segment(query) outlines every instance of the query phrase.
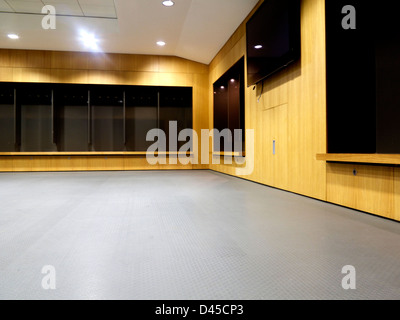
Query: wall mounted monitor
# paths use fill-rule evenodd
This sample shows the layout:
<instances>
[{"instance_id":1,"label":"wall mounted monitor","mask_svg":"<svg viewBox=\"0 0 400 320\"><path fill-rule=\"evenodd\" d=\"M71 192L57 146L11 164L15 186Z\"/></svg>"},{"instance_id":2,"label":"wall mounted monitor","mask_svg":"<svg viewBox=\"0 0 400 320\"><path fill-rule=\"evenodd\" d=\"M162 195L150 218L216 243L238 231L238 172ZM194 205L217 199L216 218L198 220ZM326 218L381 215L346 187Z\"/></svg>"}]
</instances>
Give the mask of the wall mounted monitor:
<instances>
[{"instance_id":1,"label":"wall mounted monitor","mask_svg":"<svg viewBox=\"0 0 400 320\"><path fill-rule=\"evenodd\" d=\"M265 0L246 24L247 60L247 86L254 85L291 64L300 58L301 50L300 27L300 0Z\"/></svg>"}]
</instances>

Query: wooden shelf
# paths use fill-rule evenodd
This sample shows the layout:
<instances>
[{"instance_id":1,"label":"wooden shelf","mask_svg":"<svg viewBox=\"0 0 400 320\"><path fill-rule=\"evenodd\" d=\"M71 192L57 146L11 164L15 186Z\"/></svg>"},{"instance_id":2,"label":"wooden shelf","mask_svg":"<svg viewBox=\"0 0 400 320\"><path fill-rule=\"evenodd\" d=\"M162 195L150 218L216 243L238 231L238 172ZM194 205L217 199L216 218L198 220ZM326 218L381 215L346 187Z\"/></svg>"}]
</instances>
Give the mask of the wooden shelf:
<instances>
[{"instance_id":1,"label":"wooden shelf","mask_svg":"<svg viewBox=\"0 0 400 320\"><path fill-rule=\"evenodd\" d=\"M212 152L212 155L215 156L223 156L240 157L245 157L245 153L243 152Z\"/></svg>"},{"instance_id":2,"label":"wooden shelf","mask_svg":"<svg viewBox=\"0 0 400 320\"><path fill-rule=\"evenodd\" d=\"M400 154L317 154L316 157L317 160L326 161L337 162L358 163L381 164L385 164L400 165Z\"/></svg>"},{"instance_id":3,"label":"wooden shelf","mask_svg":"<svg viewBox=\"0 0 400 320\"><path fill-rule=\"evenodd\" d=\"M142 151L144 152L0 152L0 156L146 156L148 152ZM193 153L181 152L155 152L154 155L168 155L166 156L173 155L193 155Z\"/></svg>"}]
</instances>

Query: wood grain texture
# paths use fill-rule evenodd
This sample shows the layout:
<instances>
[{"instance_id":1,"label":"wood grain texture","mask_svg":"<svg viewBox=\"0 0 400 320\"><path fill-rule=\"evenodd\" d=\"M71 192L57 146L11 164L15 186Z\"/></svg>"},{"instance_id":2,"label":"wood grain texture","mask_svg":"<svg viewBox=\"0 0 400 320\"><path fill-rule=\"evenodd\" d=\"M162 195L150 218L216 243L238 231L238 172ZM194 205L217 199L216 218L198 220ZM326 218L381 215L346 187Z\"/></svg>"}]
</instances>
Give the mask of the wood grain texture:
<instances>
[{"instance_id":1,"label":"wood grain texture","mask_svg":"<svg viewBox=\"0 0 400 320\"><path fill-rule=\"evenodd\" d=\"M317 154L316 157L317 160L325 161L340 162L362 163L377 164L391 164L396 165L400 164L400 154L328 154L324 153L322 154Z\"/></svg>"},{"instance_id":2,"label":"wood grain texture","mask_svg":"<svg viewBox=\"0 0 400 320\"><path fill-rule=\"evenodd\" d=\"M274 186L322 200L326 200L326 164L316 160L315 154L326 152L326 114L325 29L325 0L303 0L301 7L301 31L302 43L301 60L283 71L264 81L263 85L258 85L256 91L251 88L246 88L246 108L245 112L246 120L245 129L253 129L255 136L255 158L248 161L254 160L255 168L253 174L244 178L261 183ZM212 109L213 104L212 95L212 84L246 53L245 20L210 64L209 105L210 126L213 122ZM213 170L235 175L235 165L210 165ZM272 155L272 142L275 136L277 152L275 159Z\"/></svg>"},{"instance_id":3,"label":"wood grain texture","mask_svg":"<svg viewBox=\"0 0 400 320\"><path fill-rule=\"evenodd\" d=\"M91 71L93 75L91 76L97 83L103 80L108 81L102 77L108 75L111 79L116 75L121 76L121 72L146 73L150 73L154 76L166 74L174 74L178 76L181 74L203 74L206 78L208 75L208 66L203 64L177 57L169 56L136 55L120 54L93 53L71 52L22 50L0 49L0 69L13 70L19 70L16 74L17 78L11 81L38 82L42 82L41 79L33 80L37 76L37 72L45 73L49 70L64 70L63 74L66 75L70 72L83 71ZM9 77L14 77L13 72L10 72ZM96 71L100 75L98 80L96 77ZM55 78L51 82L57 82ZM59 83L63 83L61 78Z\"/></svg>"},{"instance_id":4,"label":"wood grain texture","mask_svg":"<svg viewBox=\"0 0 400 320\"><path fill-rule=\"evenodd\" d=\"M0 156L122 156L147 156L147 151L139 152L114 152L116 151L110 152L91 152L86 152L0 152ZM153 152L157 155L161 154L164 155L190 155L190 152Z\"/></svg>"},{"instance_id":5,"label":"wood grain texture","mask_svg":"<svg viewBox=\"0 0 400 320\"><path fill-rule=\"evenodd\" d=\"M167 56L136 55L122 54L94 53L45 51L0 49L0 82L60 83L159 86L170 86L193 87L193 129L200 134L202 128L209 128L208 103L209 66L177 57ZM26 154L9 154L7 159L1 157L0 171L48 171L79 170L125 170L126 166L130 170L155 169L148 165L144 153L137 154L133 153L105 154L82 153L34 154ZM193 166L166 165L159 169L189 169ZM198 165L202 169L208 168L208 165Z\"/></svg>"},{"instance_id":6,"label":"wood grain texture","mask_svg":"<svg viewBox=\"0 0 400 320\"><path fill-rule=\"evenodd\" d=\"M390 167L381 167L364 165L340 164L327 164L327 200L344 206L371 213L391 219L395 219L394 206L394 168Z\"/></svg>"},{"instance_id":7,"label":"wood grain texture","mask_svg":"<svg viewBox=\"0 0 400 320\"><path fill-rule=\"evenodd\" d=\"M325 200L326 194L326 165L315 160L315 153L326 151L326 73L325 68L326 64L325 53L325 1L321 0L301 1L301 35L302 39L301 60L292 66L289 75L289 104L288 116L289 142L288 165L290 169L288 187L290 191Z\"/></svg>"},{"instance_id":8,"label":"wood grain texture","mask_svg":"<svg viewBox=\"0 0 400 320\"><path fill-rule=\"evenodd\" d=\"M215 156L222 156L237 157L241 157L245 155L245 153L239 152L212 152L212 155Z\"/></svg>"},{"instance_id":9,"label":"wood grain texture","mask_svg":"<svg viewBox=\"0 0 400 320\"><path fill-rule=\"evenodd\" d=\"M275 134L275 114L274 109L266 109L262 114L262 118L261 131L263 132L258 135L257 144L257 150L263 150L263 158L257 159L257 165L260 169L260 173L259 171L256 175L262 177L263 183L274 187L275 183L276 175L274 174L275 166L275 161L273 153L273 142Z\"/></svg>"},{"instance_id":10,"label":"wood grain texture","mask_svg":"<svg viewBox=\"0 0 400 320\"><path fill-rule=\"evenodd\" d=\"M400 168L396 168L398 167L394 168L394 210L392 218L395 220L400 221Z\"/></svg>"},{"instance_id":11,"label":"wood grain texture","mask_svg":"<svg viewBox=\"0 0 400 320\"><path fill-rule=\"evenodd\" d=\"M263 150L264 156L263 160L258 162L263 178L262 183L281 189L287 189L288 177L288 133L287 116L288 105L286 104L273 108L266 109L262 114L262 135L257 139L263 143L257 146L258 148Z\"/></svg>"},{"instance_id":12,"label":"wood grain texture","mask_svg":"<svg viewBox=\"0 0 400 320\"><path fill-rule=\"evenodd\" d=\"M10 172L14 171L13 164L12 158L11 160L10 157L1 157L0 155L0 170L3 172Z\"/></svg>"},{"instance_id":13,"label":"wood grain texture","mask_svg":"<svg viewBox=\"0 0 400 320\"><path fill-rule=\"evenodd\" d=\"M88 157L88 170L99 171L107 171L124 170L122 157L115 156L111 157L107 156L95 156L91 157Z\"/></svg>"},{"instance_id":14,"label":"wood grain texture","mask_svg":"<svg viewBox=\"0 0 400 320\"><path fill-rule=\"evenodd\" d=\"M286 69L282 71L282 72L276 75L272 76L269 80L264 82L263 92L260 96L260 102L263 108L264 109L268 109L277 107L288 103L288 91L289 75Z\"/></svg>"},{"instance_id":15,"label":"wood grain texture","mask_svg":"<svg viewBox=\"0 0 400 320\"><path fill-rule=\"evenodd\" d=\"M354 164L326 163L326 161L335 161L386 164L400 164L398 155L326 155L326 87L325 34L325 0L302 0L301 15L301 31L302 43L301 60L282 72L271 77L255 90L251 87L245 89L245 105L246 128L255 130L255 159L246 158L255 164L254 171L251 175L242 177L250 180L381 216L400 221L400 168ZM246 53L245 24L251 13L221 49L209 66L174 57L116 54L95 55L86 53L54 52L0 49L0 81L7 82L99 83L108 84L193 86L193 126L200 138L201 129L213 129L213 93L212 84ZM120 154L116 155L78 155L46 156L40 155L0 156L0 172L20 171L119 170L211 169L235 176L239 164L181 165L149 165L144 156ZM276 156L272 155L272 140L276 140ZM212 152L210 143L209 158L211 164ZM264 1L260 0L253 12ZM353 176L353 170L357 170L357 175Z\"/></svg>"},{"instance_id":16,"label":"wood grain texture","mask_svg":"<svg viewBox=\"0 0 400 320\"><path fill-rule=\"evenodd\" d=\"M209 120L208 111L209 107L207 98L208 94L209 85L208 72L206 77L204 77L203 74L194 74L193 79L194 84L193 89L193 99L194 103L193 114L193 127L197 135L198 141L198 149L199 147L198 156L198 164L192 167L200 169L208 168L208 164L201 164L201 146L202 140L201 129L209 129Z\"/></svg>"},{"instance_id":17,"label":"wood grain texture","mask_svg":"<svg viewBox=\"0 0 400 320\"><path fill-rule=\"evenodd\" d=\"M204 169L208 169L208 167L202 166L195 167L191 164L183 165L179 161L175 164L170 162L166 154L166 164L157 164L153 165L149 163L145 157L141 156L116 155L68 156L51 155L41 156L0 156L0 172L51 172L74 171L124 171L147 170L181 170Z\"/></svg>"},{"instance_id":18,"label":"wood grain texture","mask_svg":"<svg viewBox=\"0 0 400 320\"><path fill-rule=\"evenodd\" d=\"M288 189L288 174L289 176L288 157L289 152L288 145L288 104L283 104L273 109L274 115L274 120L273 133L272 138L275 143L275 154L273 154L273 167L274 185L272 186L282 189ZM272 153L272 150L269 151Z\"/></svg>"},{"instance_id":19,"label":"wood grain texture","mask_svg":"<svg viewBox=\"0 0 400 320\"><path fill-rule=\"evenodd\" d=\"M332 164L327 164L327 201L338 204L348 207L352 208L356 208L357 200L356 194L354 190L356 186L352 171L357 169L355 168L357 167L348 165L344 166L342 165L340 166Z\"/></svg>"},{"instance_id":20,"label":"wood grain texture","mask_svg":"<svg viewBox=\"0 0 400 320\"><path fill-rule=\"evenodd\" d=\"M13 171L16 172L28 172L33 171L33 157L22 156L22 157L11 158L11 160L13 164ZM2 170L0 167L0 171Z\"/></svg>"},{"instance_id":21,"label":"wood grain texture","mask_svg":"<svg viewBox=\"0 0 400 320\"><path fill-rule=\"evenodd\" d=\"M12 82L13 80L13 68L11 67L0 67L0 81L3 82Z\"/></svg>"}]
</instances>

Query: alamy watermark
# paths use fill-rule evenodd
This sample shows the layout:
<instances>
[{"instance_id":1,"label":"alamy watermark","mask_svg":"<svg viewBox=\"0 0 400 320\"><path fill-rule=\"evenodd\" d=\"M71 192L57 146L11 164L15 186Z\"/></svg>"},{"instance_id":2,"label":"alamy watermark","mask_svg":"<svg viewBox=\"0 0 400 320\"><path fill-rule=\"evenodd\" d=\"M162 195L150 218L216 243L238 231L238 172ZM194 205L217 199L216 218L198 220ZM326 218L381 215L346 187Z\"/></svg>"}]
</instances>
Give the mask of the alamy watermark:
<instances>
[{"instance_id":1,"label":"alamy watermark","mask_svg":"<svg viewBox=\"0 0 400 320\"><path fill-rule=\"evenodd\" d=\"M41 13L46 15L42 20L42 28L46 30L52 29L52 30L56 29L56 21L57 17L56 12L56 8L52 5L46 5L42 7ZM342 26L344 30L352 29L356 29L356 8L351 5L345 5L342 9L342 14L346 14L345 15L342 20Z\"/></svg>"},{"instance_id":2,"label":"alamy watermark","mask_svg":"<svg viewBox=\"0 0 400 320\"><path fill-rule=\"evenodd\" d=\"M42 9L41 13L47 15L44 17L43 18L41 23L44 30L48 30L50 29L55 30L56 28L56 9L54 6L50 5L45 5Z\"/></svg>"},{"instance_id":3,"label":"alamy watermark","mask_svg":"<svg viewBox=\"0 0 400 320\"><path fill-rule=\"evenodd\" d=\"M345 14L345 16L342 20L342 28L346 30L352 29L352 30L356 29L356 10L354 6L350 5L347 5L342 8L342 14Z\"/></svg>"},{"instance_id":4,"label":"alamy watermark","mask_svg":"<svg viewBox=\"0 0 400 320\"><path fill-rule=\"evenodd\" d=\"M41 273L45 275L42 279L41 284L42 288L45 290L55 290L56 288L56 271L54 266L50 265L46 265L42 267Z\"/></svg>"},{"instance_id":5,"label":"alamy watermark","mask_svg":"<svg viewBox=\"0 0 400 320\"><path fill-rule=\"evenodd\" d=\"M347 275L343 277L342 282L342 288L345 290L350 290L348 289L355 290L356 288L356 270L354 266L350 265L347 265L342 268L342 274L346 274Z\"/></svg>"},{"instance_id":6,"label":"alamy watermark","mask_svg":"<svg viewBox=\"0 0 400 320\"><path fill-rule=\"evenodd\" d=\"M236 175L244 176L251 175L254 170L254 129L249 129L245 130L237 129L233 132L227 128L221 131L214 129L201 129L201 139L199 144L199 137L196 131L192 129L184 129L178 133L178 129L177 121L170 121L168 135L169 148L167 151L167 135L162 129L153 129L148 132L145 140L149 142L155 142L147 149L146 156L147 161L150 165L163 164L177 164L178 162L183 165L194 164L210 164L210 159L212 164L221 164L221 158L223 158L223 164L236 164ZM220 152L222 139L224 142L224 150L233 150L233 152ZM242 153L243 147L243 135L245 131L245 136L246 154ZM178 142L185 142L178 150ZM213 151L210 157L210 139Z\"/></svg>"}]
</instances>

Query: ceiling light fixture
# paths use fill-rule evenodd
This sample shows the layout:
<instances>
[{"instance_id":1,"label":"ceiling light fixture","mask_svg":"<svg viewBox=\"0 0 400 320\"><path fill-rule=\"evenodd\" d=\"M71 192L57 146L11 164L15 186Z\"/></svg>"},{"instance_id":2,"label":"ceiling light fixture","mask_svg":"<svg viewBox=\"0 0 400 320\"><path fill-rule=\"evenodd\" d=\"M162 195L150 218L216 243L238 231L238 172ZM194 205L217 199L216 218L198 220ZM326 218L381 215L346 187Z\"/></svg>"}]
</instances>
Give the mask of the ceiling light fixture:
<instances>
[{"instance_id":1,"label":"ceiling light fixture","mask_svg":"<svg viewBox=\"0 0 400 320\"><path fill-rule=\"evenodd\" d=\"M162 2L163 5L167 7L170 7L174 5L175 3L173 1L169 0L166 0Z\"/></svg>"},{"instance_id":2,"label":"ceiling light fixture","mask_svg":"<svg viewBox=\"0 0 400 320\"><path fill-rule=\"evenodd\" d=\"M264 47L261 45L257 45L253 47L256 49L260 49Z\"/></svg>"},{"instance_id":3,"label":"ceiling light fixture","mask_svg":"<svg viewBox=\"0 0 400 320\"><path fill-rule=\"evenodd\" d=\"M80 39L86 47L94 51L97 51L99 48L97 43L99 40L94 36L96 35L88 33L85 31L81 31L80 33L81 37Z\"/></svg>"},{"instance_id":4,"label":"ceiling light fixture","mask_svg":"<svg viewBox=\"0 0 400 320\"><path fill-rule=\"evenodd\" d=\"M162 46L161 47L166 45L167 44L163 41L158 41L157 44L158 46Z\"/></svg>"},{"instance_id":5,"label":"ceiling light fixture","mask_svg":"<svg viewBox=\"0 0 400 320\"><path fill-rule=\"evenodd\" d=\"M17 34L16 34L8 34L8 38L15 40L20 38L19 37Z\"/></svg>"}]
</instances>

